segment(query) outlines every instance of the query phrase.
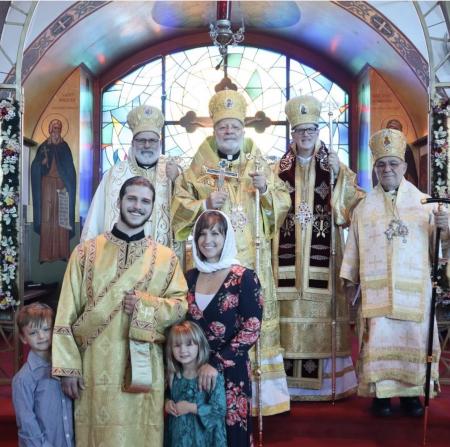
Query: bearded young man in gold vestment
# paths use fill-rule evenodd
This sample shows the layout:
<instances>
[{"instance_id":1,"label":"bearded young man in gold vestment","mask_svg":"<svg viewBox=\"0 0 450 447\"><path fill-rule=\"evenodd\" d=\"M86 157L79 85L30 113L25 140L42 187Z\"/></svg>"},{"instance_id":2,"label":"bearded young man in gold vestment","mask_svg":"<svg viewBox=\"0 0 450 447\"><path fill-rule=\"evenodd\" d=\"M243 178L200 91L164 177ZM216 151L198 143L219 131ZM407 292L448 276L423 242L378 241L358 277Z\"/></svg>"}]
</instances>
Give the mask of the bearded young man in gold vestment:
<instances>
[{"instance_id":1,"label":"bearded young man in gold vestment","mask_svg":"<svg viewBox=\"0 0 450 447\"><path fill-rule=\"evenodd\" d=\"M410 416L422 416L423 408L419 398L424 392L431 295L430 263L435 227L441 228L441 240L449 240L448 214L445 210L439 211L433 204L423 205L420 199L428 197L404 178L407 167L405 160L406 139L402 132L392 129L382 129L372 136L369 143L372 152L378 184L355 209L341 269L341 277L351 284L361 283L360 332L360 351L358 363L358 395L373 397L372 410L376 416L388 416L392 415L391 398L399 396L403 411ZM432 371L431 372L431 396L438 388L439 340L435 321Z\"/></svg>"},{"instance_id":2,"label":"bearded young man in gold vestment","mask_svg":"<svg viewBox=\"0 0 450 447\"><path fill-rule=\"evenodd\" d=\"M356 392L356 378L351 356L349 312L341 282L338 277L344 242L341 227L349 226L352 209L364 194L356 185L356 175L339 160L337 153L328 149L319 138L318 128L322 104L312 96L299 96L288 101L285 109L292 131L292 145L277 165L277 174L285 183L291 195L292 206L279 232L274 239L273 248L274 271L280 308L280 330L290 396L292 400L323 401L333 399L332 383L332 275L335 275L336 323L336 386L334 398L340 399ZM336 257L336 271L331 271L331 212L334 212ZM335 184L330 186L330 166L334 172Z\"/></svg>"},{"instance_id":3,"label":"bearded young man in gold vestment","mask_svg":"<svg viewBox=\"0 0 450 447\"><path fill-rule=\"evenodd\" d=\"M289 407L289 400L279 341L279 313L271 265L271 253L270 240L277 231L290 205L289 195L281 181L277 179L252 140L244 138L244 123L247 103L241 94L232 90L224 90L219 92L210 99L209 109L214 125L214 134L203 142L195 155L189 168L176 180L172 205L172 220L175 237L179 240L187 239L198 216L206 209L220 209L230 217L235 233L239 261L246 267L256 270L255 262L256 210L259 214L259 231L261 239L259 275L264 299L264 311L261 335L262 373L262 415L269 415L287 411ZM255 203L255 189L260 190L260 203ZM255 167L259 163L261 169L257 171ZM254 352L251 356L254 362Z\"/></svg>"},{"instance_id":4,"label":"bearded young man in gold vestment","mask_svg":"<svg viewBox=\"0 0 450 447\"><path fill-rule=\"evenodd\" d=\"M172 250L145 236L142 228L151 215L155 191L150 182L142 177L133 177L125 182L120 190L119 201L120 217L112 230L77 246L71 256L64 279L54 328L52 358L52 374L61 377L63 391L75 401L75 434L77 447L101 446L116 447L163 446L164 371L163 354L164 329L184 318L187 308L186 296L187 286L176 255Z\"/></svg>"}]
</instances>

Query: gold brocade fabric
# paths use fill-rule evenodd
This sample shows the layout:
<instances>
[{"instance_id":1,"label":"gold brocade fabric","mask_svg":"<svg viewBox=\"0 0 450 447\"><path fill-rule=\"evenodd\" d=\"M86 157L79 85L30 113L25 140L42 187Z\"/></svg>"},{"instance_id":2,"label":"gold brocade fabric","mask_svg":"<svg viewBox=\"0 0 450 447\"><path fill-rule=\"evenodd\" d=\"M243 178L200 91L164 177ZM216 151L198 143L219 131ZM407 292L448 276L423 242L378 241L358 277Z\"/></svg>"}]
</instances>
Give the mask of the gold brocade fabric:
<instances>
[{"instance_id":1,"label":"gold brocade fabric","mask_svg":"<svg viewBox=\"0 0 450 447\"><path fill-rule=\"evenodd\" d=\"M430 273L430 249L433 245L433 205L421 205L420 198L428 197L403 178L398 190L395 203L379 185L367 195L354 212L341 270L341 277L355 283L360 282L362 298L359 327L360 339L360 355L358 363L359 379L358 394L365 396L389 397L396 396L422 396L425 377L431 289ZM395 217L406 225L408 232L407 237L395 236L389 240L386 234L390 221ZM435 327L432 370L432 379L437 387L438 374L439 341Z\"/></svg>"},{"instance_id":2,"label":"gold brocade fabric","mask_svg":"<svg viewBox=\"0 0 450 447\"><path fill-rule=\"evenodd\" d=\"M272 272L270 239L274 236L285 217L290 205L290 197L283 184L275 175L263 158L260 151L250 139L245 139L243 148L238 159L231 162L227 170L237 173L239 178L225 178L224 187L229 196L222 210L231 217L233 206L241 205L246 215L248 223L235 231L239 262L246 267L255 270L255 192L249 172L255 172L255 157L261 157L261 167L266 176L268 189L266 193L261 195L259 208L260 224L259 229L261 240L259 278L261 282L264 299L264 310L261 336L262 358L271 357L280 354L279 327L279 312ZM219 158L213 137L209 137L200 146L189 168L176 179L172 204L172 220L175 236L178 241L187 239L198 216L204 209L203 203L213 191L217 190L217 176L205 172L205 168L218 169ZM283 367L272 376L284 377ZM263 379L267 376L263 368Z\"/></svg>"},{"instance_id":3,"label":"gold brocade fabric","mask_svg":"<svg viewBox=\"0 0 450 447\"><path fill-rule=\"evenodd\" d=\"M366 318L382 316L418 322L423 320L424 302L428 296L430 288L430 261L429 257L430 243L433 234L432 215L433 205L421 205L420 200L426 196L404 178L399 187L395 205L379 185L367 196L355 210L340 276L356 283L361 282L362 298L362 316ZM391 220L399 218L408 229L408 234L405 238L396 236L389 240L386 233Z\"/></svg>"},{"instance_id":4,"label":"gold brocade fabric","mask_svg":"<svg viewBox=\"0 0 450 447\"><path fill-rule=\"evenodd\" d=\"M296 287L278 287L277 292L280 303L280 318L281 344L285 351L284 355L285 359L322 359L331 357L331 324L332 320L331 299L331 273L329 267L310 267L311 236L314 227L309 223L302 228L298 221L290 222L285 221L280 231L291 232L293 241L298 241L295 248L296 258L295 266L282 267L278 265L279 237L274 237L273 248L273 256L275 280L278 284L278 279L295 279ZM346 356L351 354L349 318L348 307L339 276L339 269L342 258L343 238L341 226L349 226L351 211L364 194L356 185L356 175L341 163L340 169L332 195L332 204L334 213L336 246L336 269L335 273L336 283L337 326L337 356ZM300 202L306 202L313 209L316 165L316 159L313 155L310 162L302 166L296 160L295 187L295 204L296 210ZM310 280L320 280L329 282L327 288L310 287Z\"/></svg>"},{"instance_id":5,"label":"gold brocade fabric","mask_svg":"<svg viewBox=\"0 0 450 447\"><path fill-rule=\"evenodd\" d=\"M150 439L153 446L163 446L164 371L162 346L165 328L184 318L187 308L186 296L187 286L177 258L173 251L146 238L128 244L108 233L78 245L72 254L64 278L54 329L52 355L52 373L56 376L82 376L86 387L82 392L80 399L75 401L75 433L78 447L97 446L114 447L147 446ZM124 378L129 359L129 339L148 343L150 354L152 374L152 390L148 393L127 393L123 391ZM125 292L136 289L139 299L131 318L122 311L122 303Z\"/></svg>"}]
</instances>

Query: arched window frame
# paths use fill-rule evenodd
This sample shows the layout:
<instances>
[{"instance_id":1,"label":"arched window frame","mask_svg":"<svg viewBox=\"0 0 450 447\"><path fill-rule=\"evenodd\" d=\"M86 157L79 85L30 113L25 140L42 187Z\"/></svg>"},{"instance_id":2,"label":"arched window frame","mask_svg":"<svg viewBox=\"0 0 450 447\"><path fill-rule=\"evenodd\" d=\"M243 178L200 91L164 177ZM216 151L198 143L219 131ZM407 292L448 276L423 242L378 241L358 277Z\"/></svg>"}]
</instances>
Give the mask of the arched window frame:
<instances>
[{"instance_id":1,"label":"arched window frame","mask_svg":"<svg viewBox=\"0 0 450 447\"><path fill-rule=\"evenodd\" d=\"M356 96L356 79L336 63L307 48L297 46L291 42L254 32L246 34L245 45L277 52L312 67L331 80L336 83L348 93L349 103L349 153L350 167L354 169L357 164L357 133L350 129L356 129L357 117L355 100ZM144 49L132 55L116 65L115 68L104 73L97 80L94 98L95 102L96 117L94 136L98 143L97 147L101 147L101 116L102 110L101 105L102 91L117 80L125 76L144 64L164 55L190 49L201 46L207 46L211 45L206 33L201 34L194 34L187 37L180 37L156 44L149 48ZM101 151L96 151L94 158L94 165L98 166L97 177L93 179L95 187L101 176Z\"/></svg>"}]
</instances>

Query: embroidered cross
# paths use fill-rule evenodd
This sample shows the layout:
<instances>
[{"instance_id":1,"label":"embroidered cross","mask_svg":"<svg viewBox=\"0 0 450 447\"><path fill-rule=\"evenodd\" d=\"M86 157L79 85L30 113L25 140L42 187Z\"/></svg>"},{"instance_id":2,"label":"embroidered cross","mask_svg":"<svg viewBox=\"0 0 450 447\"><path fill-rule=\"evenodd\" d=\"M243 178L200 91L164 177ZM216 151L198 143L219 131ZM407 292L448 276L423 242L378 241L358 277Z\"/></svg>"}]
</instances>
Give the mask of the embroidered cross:
<instances>
[{"instance_id":1,"label":"embroidered cross","mask_svg":"<svg viewBox=\"0 0 450 447\"><path fill-rule=\"evenodd\" d=\"M144 320L149 321L154 318L154 311L153 307L144 307L142 306L141 310L141 314Z\"/></svg>"},{"instance_id":2,"label":"embroidered cross","mask_svg":"<svg viewBox=\"0 0 450 447\"><path fill-rule=\"evenodd\" d=\"M315 192L319 194L323 201L325 199L329 192L329 188L325 181L321 181L323 182L319 186L315 188Z\"/></svg>"}]
</instances>

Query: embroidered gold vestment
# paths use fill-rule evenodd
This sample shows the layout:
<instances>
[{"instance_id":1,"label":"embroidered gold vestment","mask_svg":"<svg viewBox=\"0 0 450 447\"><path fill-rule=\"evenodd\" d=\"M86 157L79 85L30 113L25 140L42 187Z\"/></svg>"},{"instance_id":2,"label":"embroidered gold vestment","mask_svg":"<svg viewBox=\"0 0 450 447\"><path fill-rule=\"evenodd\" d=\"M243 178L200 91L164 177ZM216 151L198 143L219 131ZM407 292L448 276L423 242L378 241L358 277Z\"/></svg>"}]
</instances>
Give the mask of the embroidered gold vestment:
<instances>
[{"instance_id":1,"label":"embroidered gold vestment","mask_svg":"<svg viewBox=\"0 0 450 447\"><path fill-rule=\"evenodd\" d=\"M337 357L348 357L351 352L349 317L348 307L339 276L339 268L342 258L344 242L341 228L349 225L352 210L365 193L356 185L356 175L342 163L332 191L331 209L334 214L336 257L336 272L331 272L329 258L331 234L329 203L330 192L329 173L322 173L323 169L319 163L320 156L319 151L328 151L322 142L318 141L314 153L309 162L300 165L294 146L277 165L276 174L291 179L286 181L293 203L288 215L273 242L273 265L278 297L280 301L280 321L281 341L287 365L292 365L292 372L288 378L291 396L295 400L324 400L331 399L331 386L323 386L323 375L328 373L323 371L322 359L330 359L332 342L331 338L332 306L331 274L336 276L337 337L336 352ZM299 217L301 206L311 210L310 221L302 224ZM338 374L338 379L349 373L354 374L351 362L345 362ZM296 259L288 265L281 259L287 256ZM315 257L321 260L323 265L315 266L311 260ZM338 397L344 397L349 390L345 389ZM317 205L317 200L325 201L325 205ZM285 246L281 247L279 242L283 237ZM324 180L315 181L320 174ZM304 373L303 368L307 369L310 373ZM300 391L301 389L318 391ZM291 174L286 176L283 172Z\"/></svg>"},{"instance_id":2,"label":"embroidered gold vestment","mask_svg":"<svg viewBox=\"0 0 450 447\"><path fill-rule=\"evenodd\" d=\"M108 232L77 246L72 253L63 282L54 329L52 355L52 371L55 376L83 377L86 389L81 392L81 398L75 401L75 430L77 447L95 446L126 447L133 446L163 446L163 416L164 382L163 349L164 329L183 318L187 309L186 295L187 287L177 256L172 250L154 242L150 237L127 243ZM150 361L151 391L147 393L130 393L123 391L124 380L129 364L129 341L146 342ZM134 289L140 298L131 317L123 312L122 303L125 293Z\"/></svg>"},{"instance_id":3,"label":"embroidered gold vestment","mask_svg":"<svg viewBox=\"0 0 450 447\"><path fill-rule=\"evenodd\" d=\"M272 272L270 240L278 230L290 205L290 197L283 184L274 174L270 167L263 159L260 151L250 139L245 139L239 158L229 163L226 170L234 173L238 176L224 178L224 188L229 195L222 210L232 218L238 205L245 214L248 223L235 228L235 234L239 260L244 266L255 270L255 192L249 172L255 172L255 159L259 157L267 182L267 193L261 194L259 207L260 223L259 230L261 238L259 278L261 282L264 301L264 310L261 334L261 350L263 361L262 375L263 379L263 394L268 397L263 407L263 415L269 415L289 410L289 397L284 393L285 383L285 375L281 355L279 335L279 312ZM218 176L208 173L206 169L218 169L219 159L214 137L208 137L201 145L195 155L189 168L178 177L175 183L171 212L174 233L177 240L187 239L199 214L204 210L204 202L217 187ZM272 379L277 392L269 393ZM277 358L274 362L267 360ZM276 402L277 397L283 396Z\"/></svg>"},{"instance_id":4,"label":"embroidered gold vestment","mask_svg":"<svg viewBox=\"0 0 450 447\"><path fill-rule=\"evenodd\" d=\"M358 363L359 381L358 394L365 396L387 397L423 395L429 320L431 290L430 269L430 257L434 232L433 205L422 205L420 201L425 195L409 182L403 179L398 189L396 198L385 192L378 184L355 209L341 269L341 277L355 283L360 282L362 299L360 313L360 355ZM399 220L408 228L408 234L403 237L398 236L388 237L388 228L393 219ZM439 342L435 328L432 371L432 381L438 381Z\"/></svg>"}]
</instances>

